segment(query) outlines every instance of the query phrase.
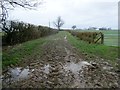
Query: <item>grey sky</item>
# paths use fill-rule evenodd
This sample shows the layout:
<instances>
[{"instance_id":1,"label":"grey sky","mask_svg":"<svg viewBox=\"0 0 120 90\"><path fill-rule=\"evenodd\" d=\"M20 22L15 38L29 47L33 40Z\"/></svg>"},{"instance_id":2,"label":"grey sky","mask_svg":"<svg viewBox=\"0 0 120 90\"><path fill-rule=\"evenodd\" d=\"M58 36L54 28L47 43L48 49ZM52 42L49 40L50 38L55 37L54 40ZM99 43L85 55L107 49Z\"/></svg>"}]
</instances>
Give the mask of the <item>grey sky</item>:
<instances>
[{"instance_id":1,"label":"grey sky","mask_svg":"<svg viewBox=\"0 0 120 90\"><path fill-rule=\"evenodd\" d=\"M87 28L90 26L101 27L105 27L118 28L118 1L120 0L43 0L44 2L43 4L39 6L37 10L28 10L20 8L16 8L15 10L11 11L10 10L10 15L9 19L19 20L22 21L35 24L37 25L41 25L48 26L50 20L51 24L51 27L54 27L53 23L51 22L55 21L58 16L61 16L65 23L63 27L64 28L71 28L73 24L77 26L77 28Z\"/></svg>"}]
</instances>

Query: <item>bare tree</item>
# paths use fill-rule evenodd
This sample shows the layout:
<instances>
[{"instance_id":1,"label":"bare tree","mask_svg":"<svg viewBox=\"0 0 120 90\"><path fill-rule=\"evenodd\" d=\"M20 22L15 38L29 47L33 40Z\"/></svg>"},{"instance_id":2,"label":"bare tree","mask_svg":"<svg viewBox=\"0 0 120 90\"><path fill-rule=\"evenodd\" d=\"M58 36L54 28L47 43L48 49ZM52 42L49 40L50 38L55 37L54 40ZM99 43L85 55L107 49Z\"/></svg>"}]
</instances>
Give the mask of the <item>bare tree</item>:
<instances>
[{"instance_id":1,"label":"bare tree","mask_svg":"<svg viewBox=\"0 0 120 90\"><path fill-rule=\"evenodd\" d=\"M17 6L24 7L22 8L34 9L32 8L39 6L37 5L41 4L41 1L35 0L1 0L0 3L0 23L4 22L7 18L8 16L8 10L12 10L13 9Z\"/></svg>"},{"instance_id":2,"label":"bare tree","mask_svg":"<svg viewBox=\"0 0 120 90\"><path fill-rule=\"evenodd\" d=\"M62 20L60 16L59 16L55 22L52 23L58 28L59 31L61 26L62 27L64 25L64 21Z\"/></svg>"},{"instance_id":3,"label":"bare tree","mask_svg":"<svg viewBox=\"0 0 120 90\"><path fill-rule=\"evenodd\" d=\"M40 1L42 0L1 0L0 3L0 29L5 32L10 30L7 29L6 19L7 19L9 14L8 11L8 10L12 10L16 7L18 6L24 8L30 9L34 9L43 2Z\"/></svg>"},{"instance_id":4,"label":"bare tree","mask_svg":"<svg viewBox=\"0 0 120 90\"><path fill-rule=\"evenodd\" d=\"M73 31L76 27L76 25L73 25L72 27Z\"/></svg>"}]
</instances>

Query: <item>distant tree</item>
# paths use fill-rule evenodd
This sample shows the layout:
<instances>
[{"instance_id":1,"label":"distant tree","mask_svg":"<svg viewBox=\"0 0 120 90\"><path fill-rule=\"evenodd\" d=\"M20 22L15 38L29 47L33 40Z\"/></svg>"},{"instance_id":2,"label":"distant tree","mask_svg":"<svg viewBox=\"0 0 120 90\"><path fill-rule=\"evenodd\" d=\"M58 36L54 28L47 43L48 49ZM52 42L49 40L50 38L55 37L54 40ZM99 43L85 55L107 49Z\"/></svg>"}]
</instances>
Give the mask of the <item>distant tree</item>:
<instances>
[{"instance_id":1,"label":"distant tree","mask_svg":"<svg viewBox=\"0 0 120 90\"><path fill-rule=\"evenodd\" d=\"M89 27L88 30L96 30L98 28L94 27Z\"/></svg>"},{"instance_id":2,"label":"distant tree","mask_svg":"<svg viewBox=\"0 0 120 90\"><path fill-rule=\"evenodd\" d=\"M76 27L76 25L73 25L72 27L73 31Z\"/></svg>"},{"instance_id":3,"label":"distant tree","mask_svg":"<svg viewBox=\"0 0 120 90\"><path fill-rule=\"evenodd\" d=\"M107 30L107 28L103 27L101 28L98 29L100 30Z\"/></svg>"},{"instance_id":4,"label":"distant tree","mask_svg":"<svg viewBox=\"0 0 120 90\"><path fill-rule=\"evenodd\" d=\"M64 21L62 20L60 16L56 18L58 19L54 22L53 23L58 29L59 31L60 29L64 24Z\"/></svg>"},{"instance_id":5,"label":"distant tree","mask_svg":"<svg viewBox=\"0 0 120 90\"><path fill-rule=\"evenodd\" d=\"M111 28L108 28L108 30L111 30Z\"/></svg>"}]
</instances>

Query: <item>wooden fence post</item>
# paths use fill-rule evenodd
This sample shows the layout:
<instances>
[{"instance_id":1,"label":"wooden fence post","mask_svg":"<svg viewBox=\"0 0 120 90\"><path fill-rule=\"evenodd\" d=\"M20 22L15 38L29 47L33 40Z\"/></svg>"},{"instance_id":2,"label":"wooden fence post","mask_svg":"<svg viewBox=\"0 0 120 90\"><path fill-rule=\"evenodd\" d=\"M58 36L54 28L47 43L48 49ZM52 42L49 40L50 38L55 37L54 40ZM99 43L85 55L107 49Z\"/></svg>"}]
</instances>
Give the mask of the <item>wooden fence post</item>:
<instances>
[{"instance_id":1,"label":"wooden fence post","mask_svg":"<svg viewBox=\"0 0 120 90\"><path fill-rule=\"evenodd\" d=\"M101 44L104 44L104 34L101 33Z\"/></svg>"}]
</instances>

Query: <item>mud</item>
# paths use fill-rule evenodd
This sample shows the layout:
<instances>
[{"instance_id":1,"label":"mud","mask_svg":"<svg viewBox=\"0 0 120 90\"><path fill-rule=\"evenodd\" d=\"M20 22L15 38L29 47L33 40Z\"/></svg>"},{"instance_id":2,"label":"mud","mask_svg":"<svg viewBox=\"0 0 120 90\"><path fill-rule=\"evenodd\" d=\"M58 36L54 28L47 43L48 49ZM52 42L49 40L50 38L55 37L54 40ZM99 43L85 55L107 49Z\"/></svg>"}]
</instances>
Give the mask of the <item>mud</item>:
<instances>
[{"instance_id":1,"label":"mud","mask_svg":"<svg viewBox=\"0 0 120 90\"><path fill-rule=\"evenodd\" d=\"M51 39L51 41L42 47L43 51L42 55L38 55L40 54L38 53L30 58L29 58L30 63L26 63L26 68L20 67L13 68L8 70L8 72L4 73L2 79L3 83L3 87L6 88L10 87L15 88L117 88L119 87L118 82L119 78L119 75L115 72L114 67L107 62L104 61L106 60L99 58L94 58L94 60L90 60L83 55L85 54L79 53L72 45L71 46L67 40L67 35L65 35L65 36L61 38L61 37L55 39Z\"/></svg>"}]
</instances>

